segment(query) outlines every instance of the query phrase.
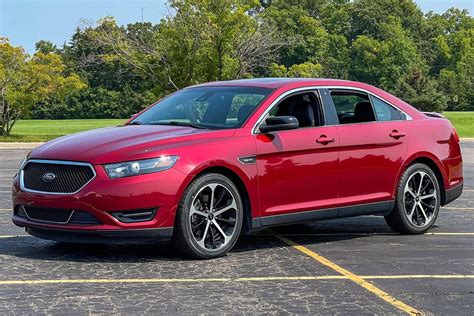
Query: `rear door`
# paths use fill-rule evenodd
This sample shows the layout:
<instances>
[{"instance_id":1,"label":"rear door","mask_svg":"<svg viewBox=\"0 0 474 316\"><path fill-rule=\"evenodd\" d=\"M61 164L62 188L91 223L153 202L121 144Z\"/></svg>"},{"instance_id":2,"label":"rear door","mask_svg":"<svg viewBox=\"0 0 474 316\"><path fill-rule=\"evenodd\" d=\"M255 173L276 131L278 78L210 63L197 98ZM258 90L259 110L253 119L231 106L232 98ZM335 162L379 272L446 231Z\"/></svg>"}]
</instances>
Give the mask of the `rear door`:
<instances>
[{"instance_id":1,"label":"rear door","mask_svg":"<svg viewBox=\"0 0 474 316\"><path fill-rule=\"evenodd\" d=\"M398 174L402 166L407 149L408 135L406 117L401 111L379 98L362 91L346 89L329 90L329 99L337 114L338 126L338 132L340 139L340 178L339 195L340 207L339 216L347 216L359 213L371 213L378 208L391 208L391 203L376 203L392 201ZM359 205L366 203L366 207L352 208L347 206ZM369 206L373 203L373 207Z\"/></svg>"}]
</instances>

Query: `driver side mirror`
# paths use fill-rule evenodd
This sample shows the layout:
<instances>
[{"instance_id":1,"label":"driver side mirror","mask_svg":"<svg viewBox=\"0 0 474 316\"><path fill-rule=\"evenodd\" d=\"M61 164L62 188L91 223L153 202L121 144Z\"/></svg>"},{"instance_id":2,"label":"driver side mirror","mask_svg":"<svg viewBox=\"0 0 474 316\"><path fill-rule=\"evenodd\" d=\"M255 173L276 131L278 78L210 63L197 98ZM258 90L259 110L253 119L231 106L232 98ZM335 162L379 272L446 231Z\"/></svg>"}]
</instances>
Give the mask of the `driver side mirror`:
<instances>
[{"instance_id":1,"label":"driver side mirror","mask_svg":"<svg viewBox=\"0 0 474 316\"><path fill-rule=\"evenodd\" d=\"M260 132L265 133L267 133L277 131L297 129L299 127L299 123L296 117L290 116L277 116L275 117L270 117L266 119L264 124L261 124L259 128Z\"/></svg>"}]
</instances>

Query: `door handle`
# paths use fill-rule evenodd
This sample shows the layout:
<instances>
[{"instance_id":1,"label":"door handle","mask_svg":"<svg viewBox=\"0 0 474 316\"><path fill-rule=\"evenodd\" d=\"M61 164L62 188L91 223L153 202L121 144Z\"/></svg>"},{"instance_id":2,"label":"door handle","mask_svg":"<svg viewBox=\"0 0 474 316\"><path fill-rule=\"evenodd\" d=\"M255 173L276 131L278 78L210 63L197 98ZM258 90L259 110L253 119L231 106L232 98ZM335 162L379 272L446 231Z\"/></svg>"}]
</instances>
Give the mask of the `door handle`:
<instances>
[{"instance_id":1,"label":"door handle","mask_svg":"<svg viewBox=\"0 0 474 316\"><path fill-rule=\"evenodd\" d=\"M335 141L335 139L334 138L330 138L325 135L321 135L316 141L317 143L325 145L329 143L331 143Z\"/></svg>"},{"instance_id":2,"label":"door handle","mask_svg":"<svg viewBox=\"0 0 474 316\"><path fill-rule=\"evenodd\" d=\"M391 137L397 139L403 137L404 137L407 135L403 132L398 132L397 130L393 130L389 135Z\"/></svg>"}]
</instances>

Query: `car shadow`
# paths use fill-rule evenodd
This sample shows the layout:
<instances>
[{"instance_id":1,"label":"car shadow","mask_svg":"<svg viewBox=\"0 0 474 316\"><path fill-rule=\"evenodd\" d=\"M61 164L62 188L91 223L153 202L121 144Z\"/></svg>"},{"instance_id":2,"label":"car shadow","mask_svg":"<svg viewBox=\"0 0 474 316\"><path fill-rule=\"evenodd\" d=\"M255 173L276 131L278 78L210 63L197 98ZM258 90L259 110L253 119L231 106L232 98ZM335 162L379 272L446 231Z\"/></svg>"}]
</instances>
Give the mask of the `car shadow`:
<instances>
[{"instance_id":1,"label":"car shadow","mask_svg":"<svg viewBox=\"0 0 474 316\"><path fill-rule=\"evenodd\" d=\"M113 262L159 262L186 261L190 260L176 252L172 245L166 244L75 244L56 242L44 240L30 236L18 236L18 237L0 239L0 255L29 259L74 262L102 263ZM314 245L331 243L360 238L369 238L376 234L396 234L385 223L382 217L372 216L360 217L307 223L282 226L242 235L231 252L230 256L251 252L257 252L262 249L289 247L274 235L280 234L290 239L304 239L302 243L306 245Z\"/></svg>"}]
</instances>

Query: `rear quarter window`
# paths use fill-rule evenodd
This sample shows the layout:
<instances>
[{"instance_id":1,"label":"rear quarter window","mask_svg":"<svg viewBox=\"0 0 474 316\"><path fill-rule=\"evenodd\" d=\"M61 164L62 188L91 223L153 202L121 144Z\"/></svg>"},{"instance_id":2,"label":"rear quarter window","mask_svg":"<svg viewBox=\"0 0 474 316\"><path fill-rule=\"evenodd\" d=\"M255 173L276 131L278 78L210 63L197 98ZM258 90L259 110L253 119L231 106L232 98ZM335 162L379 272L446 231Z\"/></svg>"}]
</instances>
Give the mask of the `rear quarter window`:
<instances>
[{"instance_id":1,"label":"rear quarter window","mask_svg":"<svg viewBox=\"0 0 474 316\"><path fill-rule=\"evenodd\" d=\"M378 121L386 121L405 120L406 116L399 110L395 108L389 104L376 97L372 96L370 98L374 109L377 120Z\"/></svg>"}]
</instances>

